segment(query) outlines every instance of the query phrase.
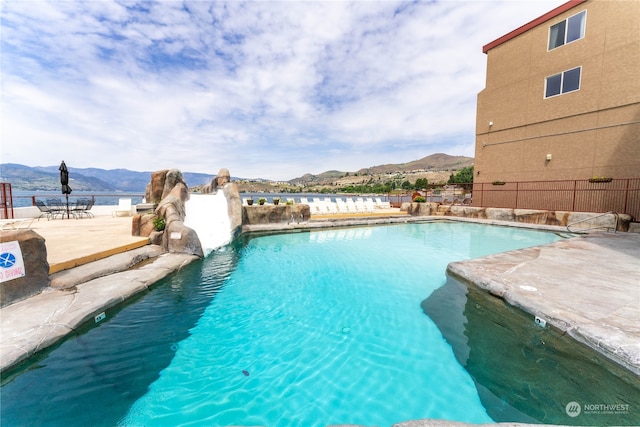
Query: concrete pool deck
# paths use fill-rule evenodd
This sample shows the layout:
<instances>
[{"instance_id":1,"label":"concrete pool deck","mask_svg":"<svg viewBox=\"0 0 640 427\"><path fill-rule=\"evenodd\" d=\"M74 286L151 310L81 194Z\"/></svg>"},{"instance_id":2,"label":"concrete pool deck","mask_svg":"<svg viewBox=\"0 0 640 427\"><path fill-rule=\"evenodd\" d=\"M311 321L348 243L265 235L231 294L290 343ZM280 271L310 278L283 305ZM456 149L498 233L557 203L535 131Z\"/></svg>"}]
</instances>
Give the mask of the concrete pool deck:
<instances>
[{"instance_id":1,"label":"concrete pool deck","mask_svg":"<svg viewBox=\"0 0 640 427\"><path fill-rule=\"evenodd\" d=\"M529 248L451 264L450 272L472 282L554 326L566 331L569 335L640 376L640 235L632 233L611 233L597 232L534 248ZM44 237L52 265L74 263L79 255L85 260L95 256L97 260L53 275L53 283L64 286L52 287L40 294L0 309L0 371L4 371L71 334L83 323L91 322L102 312L149 288L157 281L197 258L183 255L163 254L159 248L136 241L131 243L131 218L96 217L92 219L36 222L32 229ZM299 229L304 230L331 227L447 220L552 230L567 232L564 228L481 220L434 217L402 217L316 221L277 228L281 230ZM132 262L150 257L143 266L131 269ZM255 227L244 231L267 231L268 227ZM71 251L69 241L75 247L81 249L79 254ZM59 232L61 226L67 227L63 233ZM104 258L95 254L112 255Z\"/></svg>"}]
</instances>

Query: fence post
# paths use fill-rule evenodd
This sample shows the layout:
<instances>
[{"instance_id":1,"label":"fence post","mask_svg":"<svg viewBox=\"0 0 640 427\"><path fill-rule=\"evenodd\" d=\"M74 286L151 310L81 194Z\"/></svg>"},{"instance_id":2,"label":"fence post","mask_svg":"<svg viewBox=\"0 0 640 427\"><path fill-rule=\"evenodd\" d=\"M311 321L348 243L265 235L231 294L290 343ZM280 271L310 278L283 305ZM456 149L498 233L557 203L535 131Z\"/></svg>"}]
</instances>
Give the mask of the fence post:
<instances>
[{"instance_id":1,"label":"fence post","mask_svg":"<svg viewBox=\"0 0 640 427\"><path fill-rule=\"evenodd\" d=\"M624 198L624 212L627 212L627 205L629 193L630 178L626 179L625 200Z\"/></svg>"},{"instance_id":2,"label":"fence post","mask_svg":"<svg viewBox=\"0 0 640 427\"><path fill-rule=\"evenodd\" d=\"M577 180L574 180L574 187L572 203L572 207L571 211L575 211L576 194L577 190Z\"/></svg>"}]
</instances>

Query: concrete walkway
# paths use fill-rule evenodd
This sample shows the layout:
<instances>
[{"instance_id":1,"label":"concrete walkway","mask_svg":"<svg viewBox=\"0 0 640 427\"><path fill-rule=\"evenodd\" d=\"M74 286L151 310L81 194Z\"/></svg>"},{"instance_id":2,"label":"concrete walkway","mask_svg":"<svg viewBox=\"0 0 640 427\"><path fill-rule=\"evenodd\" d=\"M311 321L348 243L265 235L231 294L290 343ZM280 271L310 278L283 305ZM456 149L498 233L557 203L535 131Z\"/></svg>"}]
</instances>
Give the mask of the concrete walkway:
<instances>
[{"instance_id":1,"label":"concrete walkway","mask_svg":"<svg viewBox=\"0 0 640 427\"><path fill-rule=\"evenodd\" d=\"M30 228L37 233L44 237L47 250L47 257L50 267L50 274L110 256L119 253L148 245L148 238L132 236L132 217L97 216L93 218L71 219L57 219L53 220L41 219L33 222Z\"/></svg>"},{"instance_id":2,"label":"concrete walkway","mask_svg":"<svg viewBox=\"0 0 640 427\"><path fill-rule=\"evenodd\" d=\"M553 326L639 376L640 374L640 235L633 233L609 233L599 232L580 237L572 238L541 246L492 255L465 261L451 263L448 268L449 272L503 299L510 304L532 315L532 323L536 315L545 321L548 326Z\"/></svg>"}]
</instances>

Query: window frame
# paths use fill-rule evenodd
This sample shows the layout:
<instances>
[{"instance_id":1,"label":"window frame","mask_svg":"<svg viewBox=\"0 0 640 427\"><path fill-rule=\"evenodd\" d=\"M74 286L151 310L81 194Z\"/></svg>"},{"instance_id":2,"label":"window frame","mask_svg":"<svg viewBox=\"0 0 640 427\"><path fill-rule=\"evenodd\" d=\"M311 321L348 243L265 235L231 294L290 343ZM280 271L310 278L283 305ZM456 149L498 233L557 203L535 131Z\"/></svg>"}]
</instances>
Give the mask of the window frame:
<instances>
[{"instance_id":1,"label":"window frame","mask_svg":"<svg viewBox=\"0 0 640 427\"><path fill-rule=\"evenodd\" d=\"M579 91L581 89L582 75L582 65L563 71L545 77L544 92L544 99L548 99L559 96ZM575 70L579 70L578 83L578 87L575 89L567 91L564 91L565 78L565 74ZM550 78L557 77L555 76L560 76L560 92L551 95L547 95L548 84Z\"/></svg>"},{"instance_id":2,"label":"window frame","mask_svg":"<svg viewBox=\"0 0 640 427\"><path fill-rule=\"evenodd\" d=\"M587 8L577 13L568 17L561 21L559 21L549 27L548 31L547 44L547 51L551 51L561 47L575 42L582 39L586 37L587 13ZM569 34L569 20L581 14L584 14L584 17L582 21L581 36L578 38L567 42L567 38ZM564 28L563 43L556 46L551 47L552 29L562 23L564 23Z\"/></svg>"}]
</instances>

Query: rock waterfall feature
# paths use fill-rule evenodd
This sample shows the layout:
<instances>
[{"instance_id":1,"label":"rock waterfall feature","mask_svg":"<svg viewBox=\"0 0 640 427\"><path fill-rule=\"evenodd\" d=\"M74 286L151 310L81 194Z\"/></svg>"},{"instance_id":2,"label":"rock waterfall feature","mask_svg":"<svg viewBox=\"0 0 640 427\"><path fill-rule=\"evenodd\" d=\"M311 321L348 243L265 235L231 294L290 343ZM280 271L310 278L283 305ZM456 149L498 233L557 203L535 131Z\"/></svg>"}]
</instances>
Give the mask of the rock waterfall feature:
<instances>
[{"instance_id":1,"label":"rock waterfall feature","mask_svg":"<svg viewBox=\"0 0 640 427\"><path fill-rule=\"evenodd\" d=\"M136 215L133 220L132 235L149 236L151 243L159 244L167 251L173 253L187 253L202 257L214 250L232 241L238 234L242 225L242 207L238 189L235 183L230 182L230 175L227 169L222 169L209 185L203 187L202 194L189 193L188 188L179 170L174 169L154 172L146 192L146 199L152 201L156 207L153 214Z\"/></svg>"}]
</instances>

